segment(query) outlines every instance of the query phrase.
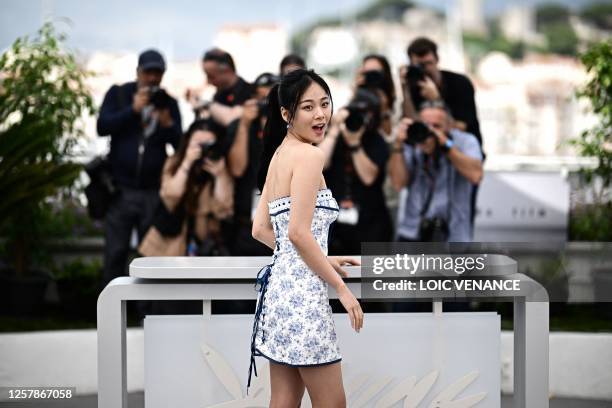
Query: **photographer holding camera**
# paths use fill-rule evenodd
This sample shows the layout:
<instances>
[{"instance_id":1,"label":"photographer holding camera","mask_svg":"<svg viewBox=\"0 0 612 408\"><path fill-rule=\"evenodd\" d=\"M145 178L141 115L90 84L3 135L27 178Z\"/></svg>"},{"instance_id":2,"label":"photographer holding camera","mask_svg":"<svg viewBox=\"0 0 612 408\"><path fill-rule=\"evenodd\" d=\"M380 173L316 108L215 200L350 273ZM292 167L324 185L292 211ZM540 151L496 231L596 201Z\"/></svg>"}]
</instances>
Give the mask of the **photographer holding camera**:
<instances>
[{"instance_id":1,"label":"photographer holding camera","mask_svg":"<svg viewBox=\"0 0 612 408\"><path fill-rule=\"evenodd\" d=\"M340 212L332 231L329 246L329 254L338 255L356 254L361 252L361 241L389 241L392 237L392 221L384 198L383 187L386 171L386 165L389 155L387 146L378 129L381 121L381 106L379 97L374 93L359 87L349 105L341 110L333 117L331 126L326 137L319 145L327 157L324 174L328 186L338 200Z\"/></svg>"},{"instance_id":2,"label":"photographer holding camera","mask_svg":"<svg viewBox=\"0 0 612 408\"><path fill-rule=\"evenodd\" d=\"M244 103L242 116L231 123L228 128L227 135L231 145L228 156L228 165L230 174L234 177L234 216L230 234L232 243L232 255L239 256L265 256L270 254L270 249L252 237L252 220L255 208L256 184L257 173L263 148L263 131L267 118L267 97L270 90L279 80L279 76L269 73L263 73L254 80L255 91L253 97Z\"/></svg>"},{"instance_id":3,"label":"photographer holding camera","mask_svg":"<svg viewBox=\"0 0 612 408\"><path fill-rule=\"evenodd\" d=\"M160 201L154 215L152 224L138 249L142 256L229 255L221 230L221 221L231 217L233 212L233 180L229 173L225 164L225 158L228 148L226 140L215 133L215 128L209 121L201 120L193 123L186 133L177 152L166 160L163 171L161 185L159 192Z\"/></svg>"},{"instance_id":4,"label":"photographer holding camera","mask_svg":"<svg viewBox=\"0 0 612 408\"><path fill-rule=\"evenodd\" d=\"M444 104L437 102L429 102L422 105L419 113L420 121L407 118L402 119L398 128L389 163L389 171L392 185L397 192L407 186L409 191L402 219L397 229L398 241L429 241L468 242L472 240L471 205L472 186L479 183L483 175L482 156L476 137L470 134L450 127L452 119Z\"/></svg>"},{"instance_id":5,"label":"photographer holding camera","mask_svg":"<svg viewBox=\"0 0 612 408\"><path fill-rule=\"evenodd\" d=\"M115 277L124 275L130 244L132 230L136 228L140 240L149 226L158 198L161 172L166 158L166 147L168 143L177 148L181 135L181 119L176 100L159 87L166 68L165 62L161 54L154 50L146 50L138 57L137 80L121 85L113 85L105 95L97 122L97 131L100 136L110 135L110 151L108 158L113 181L118 193L109 204L105 219L105 244L103 277L102 288Z\"/></svg>"},{"instance_id":6,"label":"photographer holding camera","mask_svg":"<svg viewBox=\"0 0 612 408\"><path fill-rule=\"evenodd\" d=\"M476 137L480 146L482 146L482 140L474 97L474 88L470 80L462 74L444 70L440 70L438 66L439 60L436 43L427 38L422 37L416 39L408 46L407 53L411 65L400 68L400 77L404 99L403 108L405 117L417 118L417 109L424 102L442 100L449 109L454 119L452 127L470 133Z\"/></svg>"}]
</instances>

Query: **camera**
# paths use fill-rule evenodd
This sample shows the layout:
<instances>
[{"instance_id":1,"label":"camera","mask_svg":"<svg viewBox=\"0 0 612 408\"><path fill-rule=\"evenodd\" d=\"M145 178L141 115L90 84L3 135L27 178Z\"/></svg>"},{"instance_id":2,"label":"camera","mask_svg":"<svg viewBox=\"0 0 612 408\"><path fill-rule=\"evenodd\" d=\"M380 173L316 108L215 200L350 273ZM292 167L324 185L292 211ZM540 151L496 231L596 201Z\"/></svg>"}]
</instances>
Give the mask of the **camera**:
<instances>
[{"instance_id":1,"label":"camera","mask_svg":"<svg viewBox=\"0 0 612 408\"><path fill-rule=\"evenodd\" d=\"M150 104L152 104L155 108L159 110L164 109L169 109L172 103L172 99L164 89L157 86L149 87L149 98Z\"/></svg>"},{"instance_id":2,"label":"camera","mask_svg":"<svg viewBox=\"0 0 612 408\"><path fill-rule=\"evenodd\" d=\"M345 125L348 130L354 132L358 130L366 123L368 107L366 102L362 101L352 101L346 108L349 112L348 116L345 120Z\"/></svg>"},{"instance_id":3,"label":"camera","mask_svg":"<svg viewBox=\"0 0 612 408\"><path fill-rule=\"evenodd\" d=\"M406 79L408 83L416 83L420 81L424 81L425 79L426 74L424 69L422 65L416 64L412 65L409 65L408 69L406 73Z\"/></svg>"},{"instance_id":4,"label":"camera","mask_svg":"<svg viewBox=\"0 0 612 408\"><path fill-rule=\"evenodd\" d=\"M364 81L362 87L371 88L382 88L384 83L384 77L381 71L375 70L370 70L363 72Z\"/></svg>"},{"instance_id":5,"label":"camera","mask_svg":"<svg viewBox=\"0 0 612 408\"><path fill-rule=\"evenodd\" d=\"M372 128L378 127L380 120L380 101L377 95L368 90L362 88L358 88L354 97L346 108L348 110L349 114L345 121L345 125L348 130L354 132L358 130L364 126Z\"/></svg>"},{"instance_id":6,"label":"camera","mask_svg":"<svg viewBox=\"0 0 612 408\"><path fill-rule=\"evenodd\" d=\"M202 151L200 160L199 158L200 163L207 158L214 161L219 160L222 156L219 150L220 150L218 146L217 142L204 142L200 143Z\"/></svg>"},{"instance_id":7,"label":"camera","mask_svg":"<svg viewBox=\"0 0 612 408\"><path fill-rule=\"evenodd\" d=\"M410 64L406 72L406 82L408 85L412 96L420 95L420 91L419 82L425 81L426 73L422 65L416 64Z\"/></svg>"},{"instance_id":8,"label":"camera","mask_svg":"<svg viewBox=\"0 0 612 408\"><path fill-rule=\"evenodd\" d=\"M420 121L416 121L410 125L407 130L407 137L404 142L411 146L422 143L430 137L434 137L434 134L428 126L424 122Z\"/></svg>"},{"instance_id":9,"label":"camera","mask_svg":"<svg viewBox=\"0 0 612 408\"><path fill-rule=\"evenodd\" d=\"M448 223L443 219L439 217L435 217L433 218L426 218L422 219L419 226L419 230L420 240L423 242L447 242L449 234L449 230Z\"/></svg>"},{"instance_id":10,"label":"camera","mask_svg":"<svg viewBox=\"0 0 612 408\"><path fill-rule=\"evenodd\" d=\"M214 141L200 142L201 153L200 158L194 162L194 167L201 167L203 161L207 158L214 161L218 160L224 156L223 148L224 148L223 144L219 139L220 128L212 120L208 119L196 119L190 126L187 132L188 134L192 134L197 131L210 131L216 135L216 140Z\"/></svg>"}]
</instances>

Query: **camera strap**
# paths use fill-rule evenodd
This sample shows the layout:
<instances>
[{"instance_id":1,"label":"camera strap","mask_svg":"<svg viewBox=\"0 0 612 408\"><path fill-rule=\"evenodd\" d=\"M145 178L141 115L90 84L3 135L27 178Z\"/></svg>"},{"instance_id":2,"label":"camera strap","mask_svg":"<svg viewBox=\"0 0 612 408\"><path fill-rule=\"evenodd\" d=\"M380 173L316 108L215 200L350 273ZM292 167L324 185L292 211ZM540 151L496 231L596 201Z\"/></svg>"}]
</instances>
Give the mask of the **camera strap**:
<instances>
[{"instance_id":1,"label":"camera strap","mask_svg":"<svg viewBox=\"0 0 612 408\"><path fill-rule=\"evenodd\" d=\"M451 215L451 210L453 199L453 190L454 180L452 168L453 166L450 160L447 155L445 155L447 168L447 198L448 196L447 203L447 222L450 227ZM453 136L448 132L446 132L447 139L454 140Z\"/></svg>"},{"instance_id":2,"label":"camera strap","mask_svg":"<svg viewBox=\"0 0 612 408\"><path fill-rule=\"evenodd\" d=\"M429 180L431 181L431 186L429 190L426 198L425 203L420 213L420 218L423 219L429 210L433 197L436 185L436 176L431 174L429 171L425 171ZM446 161L447 169L447 193L448 197L447 202L447 217L446 221L450 224L451 214L452 192L452 184L453 184L451 179L452 175L451 167L452 165L449 160ZM425 156L424 158L426 161L427 159Z\"/></svg>"},{"instance_id":3,"label":"camera strap","mask_svg":"<svg viewBox=\"0 0 612 408\"><path fill-rule=\"evenodd\" d=\"M157 125L151 117L148 122L142 118L151 116L153 112L153 107L145 106L141 114L141 126L139 127L138 144L138 155L137 160L136 179L138 184L141 178L142 168L143 159L146 147L146 143L149 136L156 130L155 128ZM138 89L135 91L138 92Z\"/></svg>"},{"instance_id":4,"label":"camera strap","mask_svg":"<svg viewBox=\"0 0 612 408\"><path fill-rule=\"evenodd\" d=\"M446 220L448 225L450 226L451 216L451 210L453 195L453 183L451 179L453 172L451 171L452 163L448 159L446 160L447 170L447 220Z\"/></svg>"},{"instance_id":5,"label":"camera strap","mask_svg":"<svg viewBox=\"0 0 612 408\"><path fill-rule=\"evenodd\" d=\"M420 218L423 219L430 207L434 192L436 183L436 179L435 175L433 175L427 170L423 169L431 183L431 186L429 190L426 198L425 203L420 213ZM428 157L425 155L423 155L424 165L428 165L427 161Z\"/></svg>"}]
</instances>

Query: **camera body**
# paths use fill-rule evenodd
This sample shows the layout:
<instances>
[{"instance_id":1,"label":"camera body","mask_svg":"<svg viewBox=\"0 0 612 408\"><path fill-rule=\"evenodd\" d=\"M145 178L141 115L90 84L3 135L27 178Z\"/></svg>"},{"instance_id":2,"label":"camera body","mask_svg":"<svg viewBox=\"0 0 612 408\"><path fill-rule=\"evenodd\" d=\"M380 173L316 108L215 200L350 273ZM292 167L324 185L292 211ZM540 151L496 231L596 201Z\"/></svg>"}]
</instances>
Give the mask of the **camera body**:
<instances>
[{"instance_id":1,"label":"camera body","mask_svg":"<svg viewBox=\"0 0 612 408\"><path fill-rule=\"evenodd\" d=\"M348 110L349 114L345 121L345 125L348 130L353 132L357 131L364 126L371 128L377 128L380 122L381 109L380 101L377 95L366 89L358 88L352 100L345 108Z\"/></svg>"},{"instance_id":2,"label":"camera body","mask_svg":"<svg viewBox=\"0 0 612 408\"><path fill-rule=\"evenodd\" d=\"M410 125L407 130L407 137L404 142L411 146L422 143L430 137L434 137L435 135L431 130L428 125L421 121L416 121Z\"/></svg>"},{"instance_id":3,"label":"camera body","mask_svg":"<svg viewBox=\"0 0 612 408\"><path fill-rule=\"evenodd\" d=\"M363 73L364 81L362 86L368 88L377 88L382 89L384 82L384 76L382 72L377 70L369 70L364 72Z\"/></svg>"},{"instance_id":4,"label":"camera body","mask_svg":"<svg viewBox=\"0 0 612 408\"><path fill-rule=\"evenodd\" d=\"M218 146L218 144L215 140L215 142L205 142L199 143L202 151L201 156L199 160L200 164L205 158L215 161L220 159L222 155Z\"/></svg>"},{"instance_id":5,"label":"camera body","mask_svg":"<svg viewBox=\"0 0 612 408\"><path fill-rule=\"evenodd\" d=\"M419 64L410 64L406 72L406 82L410 84L425 80L426 73L424 67Z\"/></svg>"},{"instance_id":6,"label":"camera body","mask_svg":"<svg viewBox=\"0 0 612 408\"><path fill-rule=\"evenodd\" d=\"M348 130L352 132L358 131L366 123L368 110L367 103L360 101L356 100L351 102L346 108L348 110L349 114L345 120L345 125Z\"/></svg>"},{"instance_id":7,"label":"camera body","mask_svg":"<svg viewBox=\"0 0 612 408\"><path fill-rule=\"evenodd\" d=\"M153 86L149 88L149 102L154 108L159 110L164 109L169 109L172 103L172 99L166 91L162 88L158 86Z\"/></svg>"},{"instance_id":8,"label":"camera body","mask_svg":"<svg viewBox=\"0 0 612 408\"><path fill-rule=\"evenodd\" d=\"M219 140L219 130L211 119L198 119L193 123L191 124L188 133L193 133L197 131L210 131L216 135L215 141L200 142L201 156L193 164L194 167L199 168L202 166L204 159L209 159L214 161L218 160L224 156L223 145L222 141Z\"/></svg>"},{"instance_id":9,"label":"camera body","mask_svg":"<svg viewBox=\"0 0 612 408\"><path fill-rule=\"evenodd\" d=\"M427 74L423 66L419 64L412 64L408 66L405 78L409 88L410 93L413 98L418 95L420 95L420 89L419 82L424 81Z\"/></svg>"}]
</instances>

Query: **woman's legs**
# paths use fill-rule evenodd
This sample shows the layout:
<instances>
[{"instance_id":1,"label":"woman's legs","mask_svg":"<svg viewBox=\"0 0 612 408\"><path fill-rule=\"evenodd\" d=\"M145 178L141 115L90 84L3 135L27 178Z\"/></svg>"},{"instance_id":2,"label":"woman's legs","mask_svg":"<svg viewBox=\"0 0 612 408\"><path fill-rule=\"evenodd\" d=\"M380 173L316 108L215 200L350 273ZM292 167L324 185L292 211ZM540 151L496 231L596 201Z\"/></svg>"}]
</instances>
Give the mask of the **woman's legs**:
<instances>
[{"instance_id":1,"label":"woman's legs","mask_svg":"<svg viewBox=\"0 0 612 408\"><path fill-rule=\"evenodd\" d=\"M342 381L341 364L339 362L331 364L314 367L303 367L299 368L299 374L308 391L312 404L312 408L318 408L322 407L331 408L342 408L346 407L346 399Z\"/></svg>"},{"instance_id":2,"label":"woman's legs","mask_svg":"<svg viewBox=\"0 0 612 408\"><path fill-rule=\"evenodd\" d=\"M299 372L297 368L287 366L275 363L271 361L269 365L270 369L271 395L270 408L276 408L299 407L301 401L304 393L305 387Z\"/></svg>"}]
</instances>

